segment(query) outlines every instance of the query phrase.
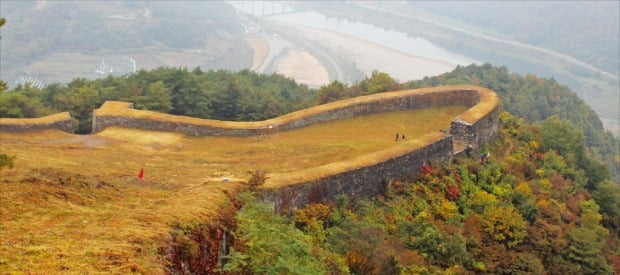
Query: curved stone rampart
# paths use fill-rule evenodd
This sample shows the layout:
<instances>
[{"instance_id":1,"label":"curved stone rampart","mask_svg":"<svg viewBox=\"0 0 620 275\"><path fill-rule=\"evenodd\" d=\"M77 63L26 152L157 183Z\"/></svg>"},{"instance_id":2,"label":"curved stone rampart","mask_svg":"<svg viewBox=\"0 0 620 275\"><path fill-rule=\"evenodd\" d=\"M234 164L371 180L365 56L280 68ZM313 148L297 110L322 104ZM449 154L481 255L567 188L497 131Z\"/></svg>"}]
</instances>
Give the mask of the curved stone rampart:
<instances>
[{"instance_id":1,"label":"curved stone rampart","mask_svg":"<svg viewBox=\"0 0 620 275\"><path fill-rule=\"evenodd\" d=\"M98 132L109 126L116 126L149 130L177 132L192 136L247 136L265 134L298 128L326 121L384 112L458 105L470 106L470 108L453 120L449 133L430 133L419 139L402 142L392 147L356 158L290 173L271 174L262 189L263 199L274 204L275 208L283 212L311 203L333 200L340 195L368 198L383 193L386 181L391 178L396 178L416 171L426 162L442 162L450 160L468 145L476 149L497 136L500 107L499 99L495 93L483 87L467 85L456 85L383 93L349 99L313 107L268 120L253 122L236 122L201 119L133 109L133 103L109 101L93 112L93 132ZM56 129L72 133L72 123L70 115L66 112L40 118L28 119L18 119L0 118L0 132L21 132L33 130Z\"/></svg>"},{"instance_id":2,"label":"curved stone rampart","mask_svg":"<svg viewBox=\"0 0 620 275\"><path fill-rule=\"evenodd\" d=\"M358 198L369 198L384 193L386 183L391 179L400 177L419 170L427 162L444 162L452 160L453 154L453 143L450 135L438 133L431 133L422 138L427 142L420 144L404 144L404 146L390 148L351 160L333 163L297 172L270 175L262 189L262 199L273 204L276 211L281 212L289 212L294 209L301 207L309 203L317 203L335 200L340 195ZM414 143L419 141L408 141L408 143Z\"/></svg>"},{"instance_id":3,"label":"curved stone rampart","mask_svg":"<svg viewBox=\"0 0 620 275\"><path fill-rule=\"evenodd\" d=\"M271 174L262 189L262 196L265 201L271 202L278 211L285 212L309 203L323 202L334 199L340 195L368 198L384 192L386 180L399 177L417 171L426 162L438 162L449 161L469 144L475 149L496 137L498 129L498 121L500 109L499 99L495 93L480 86L458 85L428 88L376 94L349 99L313 107L268 120L253 122L235 122L200 119L132 109L131 103L119 102L107 102L99 109L94 112L93 123L93 131L97 132L109 126L117 126L150 130L171 131L193 136L248 136L298 128L326 121L384 112L458 105L470 106L470 108L453 120L449 133L430 133L422 138L405 142L393 147L346 161L338 162L290 173Z\"/></svg>"},{"instance_id":4,"label":"curved stone rampart","mask_svg":"<svg viewBox=\"0 0 620 275\"><path fill-rule=\"evenodd\" d=\"M498 98L496 94L492 93L480 93L481 98L480 102L452 121L451 126L450 133L453 137L456 153L460 152L468 145L472 145L473 148L478 148L485 143L495 138L498 132L498 121L501 110Z\"/></svg>"},{"instance_id":5,"label":"curved stone rampart","mask_svg":"<svg viewBox=\"0 0 620 275\"><path fill-rule=\"evenodd\" d=\"M295 129L317 123L338 119L384 112L456 105L474 106L462 115L469 123L475 123L481 118L485 116L488 108L497 108L499 101L495 93L483 87L466 85L445 86L376 94L349 99L317 106L287 114L273 119L253 122L238 122L203 119L171 115L149 111L132 109L132 103L108 101L93 113L93 133L98 132L109 126L116 126L149 130L177 132L192 136L249 136L270 133L276 131Z\"/></svg>"},{"instance_id":6,"label":"curved stone rampart","mask_svg":"<svg viewBox=\"0 0 620 275\"><path fill-rule=\"evenodd\" d=\"M55 129L71 133L73 132L72 120L70 114L67 112L63 112L37 118L0 118L0 132L6 132L13 133L30 131L43 130Z\"/></svg>"}]
</instances>

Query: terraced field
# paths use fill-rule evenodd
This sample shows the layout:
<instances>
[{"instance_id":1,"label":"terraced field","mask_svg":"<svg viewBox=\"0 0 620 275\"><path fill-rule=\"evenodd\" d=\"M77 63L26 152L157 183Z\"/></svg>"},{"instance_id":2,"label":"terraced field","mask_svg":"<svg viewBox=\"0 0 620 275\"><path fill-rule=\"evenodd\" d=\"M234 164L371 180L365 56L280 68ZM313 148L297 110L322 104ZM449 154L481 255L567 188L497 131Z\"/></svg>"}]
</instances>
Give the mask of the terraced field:
<instances>
[{"instance_id":1,"label":"terraced field","mask_svg":"<svg viewBox=\"0 0 620 275\"><path fill-rule=\"evenodd\" d=\"M17 156L14 169L0 170L0 272L40 272L44 273L115 272L142 271L148 273L163 272L165 262L159 250L170 243L170 232L174 225L208 220L217 216L228 200L227 192L232 192L248 179L248 171L260 169L274 175L297 171L361 156L388 148L403 147L414 149L430 136L436 137L441 129L448 129L452 119L466 110L465 106L448 107L384 113L326 122L294 130L254 137L188 137L180 134L121 128L107 128L95 135L79 136L58 131L30 132L18 134L0 133L1 152ZM405 133L406 140L395 141L395 133ZM144 180L138 180L136 175L144 167Z\"/></svg>"}]
</instances>

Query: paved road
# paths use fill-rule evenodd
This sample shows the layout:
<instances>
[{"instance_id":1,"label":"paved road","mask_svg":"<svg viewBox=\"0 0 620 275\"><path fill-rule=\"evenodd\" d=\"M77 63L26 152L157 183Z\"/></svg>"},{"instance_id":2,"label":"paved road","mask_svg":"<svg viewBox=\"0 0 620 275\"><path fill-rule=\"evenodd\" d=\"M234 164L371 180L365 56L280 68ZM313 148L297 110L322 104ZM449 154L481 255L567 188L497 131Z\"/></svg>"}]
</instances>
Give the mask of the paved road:
<instances>
[{"instance_id":1,"label":"paved road","mask_svg":"<svg viewBox=\"0 0 620 275\"><path fill-rule=\"evenodd\" d=\"M486 40L509 45L522 48L536 51L556 57L583 68L594 73L598 73L612 80L618 80L618 75L613 74L589 64L567 55L547 49L520 42L498 38L491 36L473 32L449 25L428 19L412 17L411 15L404 13L358 2L351 2L350 4L359 6L363 8L370 9L411 19L435 25L457 32Z\"/></svg>"}]
</instances>

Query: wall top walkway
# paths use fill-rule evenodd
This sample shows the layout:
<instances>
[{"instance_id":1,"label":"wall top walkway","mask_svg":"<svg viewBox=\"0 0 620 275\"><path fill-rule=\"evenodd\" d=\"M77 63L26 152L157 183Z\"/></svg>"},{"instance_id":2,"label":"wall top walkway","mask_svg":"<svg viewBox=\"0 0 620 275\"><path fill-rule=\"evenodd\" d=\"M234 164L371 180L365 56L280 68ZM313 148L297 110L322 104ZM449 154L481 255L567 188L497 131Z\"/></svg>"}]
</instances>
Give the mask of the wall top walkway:
<instances>
[{"instance_id":1,"label":"wall top walkway","mask_svg":"<svg viewBox=\"0 0 620 275\"><path fill-rule=\"evenodd\" d=\"M52 114L47 116L35 118L0 118L0 124L9 125L15 125L44 124L48 124L61 121L67 120L71 120L71 115L67 112L62 112L60 113Z\"/></svg>"},{"instance_id":2,"label":"wall top walkway","mask_svg":"<svg viewBox=\"0 0 620 275\"><path fill-rule=\"evenodd\" d=\"M71 133L73 132L72 118L68 112L63 112L37 118L0 118L0 132L16 133L21 132L55 129Z\"/></svg>"},{"instance_id":3,"label":"wall top walkway","mask_svg":"<svg viewBox=\"0 0 620 275\"><path fill-rule=\"evenodd\" d=\"M377 103L383 101L406 99L412 96L439 95L449 96L450 93L467 91L477 93L476 104L458 117L462 120L469 123L474 123L499 105L499 99L495 93L488 89L482 87L470 85L455 85L453 86L443 86L381 93L353 98L316 106L294 112L278 117L262 121L244 122L215 120L173 115L144 110L133 109L131 103L114 101L107 101L98 109L94 113L94 123L100 117L120 117L181 124L196 126L204 126L222 129L239 130L246 130L265 129L290 124L303 119L325 113L344 109L354 106ZM98 128L95 124L93 130L98 132L105 127Z\"/></svg>"}]
</instances>

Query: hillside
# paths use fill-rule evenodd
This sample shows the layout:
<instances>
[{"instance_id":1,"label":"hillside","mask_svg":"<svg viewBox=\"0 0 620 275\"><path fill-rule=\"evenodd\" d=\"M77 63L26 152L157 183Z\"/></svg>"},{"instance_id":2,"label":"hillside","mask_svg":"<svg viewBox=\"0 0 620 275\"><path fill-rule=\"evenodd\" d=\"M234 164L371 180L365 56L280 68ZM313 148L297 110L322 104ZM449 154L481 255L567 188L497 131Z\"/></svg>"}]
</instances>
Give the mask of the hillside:
<instances>
[{"instance_id":1,"label":"hillside","mask_svg":"<svg viewBox=\"0 0 620 275\"><path fill-rule=\"evenodd\" d=\"M415 88L439 85L469 84L480 85L491 88L499 95L506 110L531 122L540 122L554 116L563 120L570 121L573 126L583 133L583 140L589 154L607 166L614 179L620 180L620 138L609 131L606 131L596 113L568 87L560 84L554 79L543 78L533 75L522 76L508 71L506 67L495 67L488 64L455 68L457 69L451 72L434 77L429 77L422 80L410 82L404 85L409 88Z\"/></svg>"},{"instance_id":2,"label":"hillside","mask_svg":"<svg viewBox=\"0 0 620 275\"><path fill-rule=\"evenodd\" d=\"M402 85L381 71L351 86L336 81L315 92L277 75L261 76L245 70L237 73L166 68L92 81L79 78L66 85L55 84L40 89L27 86L0 93L0 111L15 117L31 117L66 109L79 119L80 130L90 130L90 113L106 98L132 101L139 108L205 117L261 120L317 103L411 87L474 82L497 90L505 108L539 124L533 126L506 114L499 141L480 150L491 150L491 161L486 165L479 164L477 151L473 160L461 159L444 167L426 167L424 178L412 176L392 184L385 200L380 198L369 204L355 197L338 199L337 207L311 206L305 214L295 215L297 230L286 218L270 216L273 211L264 205L239 214L236 230L234 213L241 204L254 205L247 196L235 197L243 181L260 182L259 169L279 173L313 172L312 167L354 158L385 149L396 149L423 144L428 132L437 136L464 107L388 113L325 123L273 135L238 138L193 138L171 133L109 128L95 135L82 136L58 132L0 134L0 150L15 158L14 168L0 170L1 205L0 269L18 272L40 269L56 272L89 271L161 273L168 269L189 271L217 265L220 239L231 240L230 231L237 230L235 248L226 268L234 271L274 267L297 272L329 270L438 272L445 269L470 272L516 270L550 264L567 267L557 272L591 271L601 273L618 266L615 256L618 209L617 185L608 181L607 171L600 161L611 156L613 168L618 140L604 131L595 114L568 89L551 79L511 74L504 68L471 65L440 76ZM307 257L276 263L248 262L248 253L257 253L246 241L260 238L259 253L275 253L250 259L274 259L277 255ZM482 220L499 216L514 217L517 229L498 232ZM538 242L537 225L557 243L531 248ZM408 141L395 143L394 132L406 132ZM566 251L549 258L548 250ZM501 255L510 255L524 262L510 261ZM143 167L145 178L140 181L136 176ZM500 228L507 222L498 218ZM488 200L475 205L475 199ZM347 245L360 245L361 251ZM311 262L311 270L302 265Z\"/></svg>"},{"instance_id":3,"label":"hillside","mask_svg":"<svg viewBox=\"0 0 620 275\"><path fill-rule=\"evenodd\" d=\"M366 200L341 197L337 201L325 204L310 204L287 217L274 215L271 206L260 202L247 193L239 196L244 205L236 216L236 241L224 270L235 273L343 274L610 274L620 271L620 262L617 237L620 219L620 186L608 181L593 189L586 189L569 155L584 148L568 144L565 136L579 134L568 124L551 119L538 127L504 112L499 139L487 147L491 157L482 162L478 154L458 159L453 163L436 163L411 172L411 176L390 182L385 196Z\"/></svg>"},{"instance_id":4,"label":"hillside","mask_svg":"<svg viewBox=\"0 0 620 275\"><path fill-rule=\"evenodd\" d=\"M246 172L256 170L267 171L272 175L305 169L339 161L351 159L389 148L415 149L428 133L435 134L441 129L449 127L451 119L466 109L462 106L378 114L334 121L270 135L241 138L229 137L192 138L173 133L114 128L108 128L95 135L81 136L55 131L14 134L0 133L1 152L16 157L13 169L1 169L0 215L1 219L0 237L4 245L0 247L0 267L3 272L27 272L35 270L54 272L131 272L160 273L177 261L175 257L186 258L185 246L194 247L188 233L200 226L202 234L222 230L220 223L227 223L226 215L231 215L230 197L251 177ZM407 142L394 142L394 131L408 132ZM144 180L137 179L138 172L144 168ZM203 255L209 262L215 255Z\"/></svg>"}]
</instances>

